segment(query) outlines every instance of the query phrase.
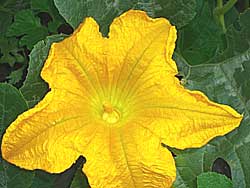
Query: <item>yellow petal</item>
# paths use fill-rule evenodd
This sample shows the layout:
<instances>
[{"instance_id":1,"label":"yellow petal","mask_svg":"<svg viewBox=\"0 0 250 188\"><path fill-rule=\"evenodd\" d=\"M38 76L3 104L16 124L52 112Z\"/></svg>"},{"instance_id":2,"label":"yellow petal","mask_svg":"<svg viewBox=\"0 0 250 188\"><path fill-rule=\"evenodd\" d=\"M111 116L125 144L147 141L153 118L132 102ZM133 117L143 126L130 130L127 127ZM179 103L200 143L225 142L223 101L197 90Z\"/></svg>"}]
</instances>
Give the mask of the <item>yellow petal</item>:
<instances>
[{"instance_id":1,"label":"yellow petal","mask_svg":"<svg viewBox=\"0 0 250 188\"><path fill-rule=\"evenodd\" d=\"M174 43L176 39L176 32L175 27L170 24L167 20L162 18L154 19L149 18L144 11L129 11L115 19L113 23L111 24L106 54L108 54L109 66L114 66L115 73L111 72L112 78L111 85L116 87L110 92L112 99L115 98L113 103L120 103L128 100L129 96L127 94L132 90L131 86L135 83L142 84L140 81L144 73L157 59L161 58L167 72L167 74L174 75L178 72L175 64L171 58L174 48Z\"/></svg>"},{"instance_id":2,"label":"yellow petal","mask_svg":"<svg viewBox=\"0 0 250 188\"><path fill-rule=\"evenodd\" d=\"M184 88L175 77L168 77L164 72L164 68L159 71L159 67L152 67L151 70L155 69L155 72L159 72L149 81L144 83L144 85L134 92L135 99L133 104L138 105L137 117L142 118L140 120L146 129L148 129L157 135L167 145L181 149L203 146L205 144L214 137L224 135L239 126L242 119L242 115L238 114L235 110L228 106L215 103L211 101L202 93L198 91L190 91ZM151 72L145 73L145 77L151 76Z\"/></svg>"},{"instance_id":3,"label":"yellow petal","mask_svg":"<svg viewBox=\"0 0 250 188\"><path fill-rule=\"evenodd\" d=\"M23 168L30 169L43 169L50 172L61 172L70 167L73 162L81 155L79 148L85 147L90 140L96 128L91 125L91 119L86 118L86 114L88 110L83 109L79 104L83 103L80 97L66 91L53 90L47 94L43 100L34 108L20 115L8 128L3 137L2 144L2 155L4 159ZM67 97L68 101L64 101L59 99L66 99Z\"/></svg>"},{"instance_id":4,"label":"yellow petal","mask_svg":"<svg viewBox=\"0 0 250 188\"><path fill-rule=\"evenodd\" d=\"M149 187L166 188L170 187L175 179L175 166L173 158L171 154L167 149L162 147L160 140L147 130L142 128L134 122L130 122L129 125L135 128L133 129L120 129L110 128L108 131L103 128L98 129L95 136L87 148L83 152L87 159L87 162L84 166L83 170L86 174L92 188L138 188Z\"/></svg>"}]
</instances>

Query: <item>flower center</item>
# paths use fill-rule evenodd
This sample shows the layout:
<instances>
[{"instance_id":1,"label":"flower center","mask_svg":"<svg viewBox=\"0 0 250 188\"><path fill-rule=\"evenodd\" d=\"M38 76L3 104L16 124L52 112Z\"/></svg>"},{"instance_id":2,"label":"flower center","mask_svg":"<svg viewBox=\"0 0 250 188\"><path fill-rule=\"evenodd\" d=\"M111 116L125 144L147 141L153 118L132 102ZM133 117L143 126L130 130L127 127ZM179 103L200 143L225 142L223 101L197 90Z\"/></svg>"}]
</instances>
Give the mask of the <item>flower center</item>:
<instances>
[{"instance_id":1,"label":"flower center","mask_svg":"<svg viewBox=\"0 0 250 188\"><path fill-rule=\"evenodd\" d=\"M109 103L105 102L103 105L103 112L102 119L108 123L113 124L118 122L120 118L120 112Z\"/></svg>"}]
</instances>

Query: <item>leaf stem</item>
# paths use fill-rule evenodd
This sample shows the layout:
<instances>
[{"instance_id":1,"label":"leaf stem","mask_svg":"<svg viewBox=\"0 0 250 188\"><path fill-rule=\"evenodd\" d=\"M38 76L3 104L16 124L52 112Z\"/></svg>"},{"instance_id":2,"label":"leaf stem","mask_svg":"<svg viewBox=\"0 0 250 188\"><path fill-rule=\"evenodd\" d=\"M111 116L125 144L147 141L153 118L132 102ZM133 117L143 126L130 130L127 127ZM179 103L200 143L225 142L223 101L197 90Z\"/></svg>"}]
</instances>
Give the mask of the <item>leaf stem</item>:
<instances>
[{"instance_id":1,"label":"leaf stem","mask_svg":"<svg viewBox=\"0 0 250 188\"><path fill-rule=\"evenodd\" d=\"M224 14L230 10L235 4L237 1L238 0L230 0L221 8L220 8L217 10L219 14ZM219 0L221 1L223 0Z\"/></svg>"},{"instance_id":2,"label":"leaf stem","mask_svg":"<svg viewBox=\"0 0 250 188\"><path fill-rule=\"evenodd\" d=\"M234 5L237 1L238 0L229 0L224 6L223 4L223 0L217 0L217 6L214 11L214 13L217 17L218 16L219 21L222 27L224 34L226 31L225 22L224 18L224 14L228 12Z\"/></svg>"},{"instance_id":3,"label":"leaf stem","mask_svg":"<svg viewBox=\"0 0 250 188\"><path fill-rule=\"evenodd\" d=\"M223 33L226 33L226 29L225 24L224 15L222 12L221 14L219 10L222 10L223 8L223 0L218 0L217 3L217 9L215 9L215 11L218 10L218 15L217 13L219 20L219 21L222 27Z\"/></svg>"}]
</instances>

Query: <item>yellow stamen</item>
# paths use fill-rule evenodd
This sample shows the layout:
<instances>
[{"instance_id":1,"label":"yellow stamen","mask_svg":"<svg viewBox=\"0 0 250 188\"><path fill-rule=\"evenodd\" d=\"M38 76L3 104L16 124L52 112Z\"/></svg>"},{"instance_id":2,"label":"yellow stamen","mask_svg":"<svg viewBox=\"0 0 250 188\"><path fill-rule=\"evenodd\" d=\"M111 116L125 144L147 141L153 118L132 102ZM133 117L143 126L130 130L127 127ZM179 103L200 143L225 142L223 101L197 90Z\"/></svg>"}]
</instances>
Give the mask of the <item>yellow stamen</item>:
<instances>
[{"instance_id":1,"label":"yellow stamen","mask_svg":"<svg viewBox=\"0 0 250 188\"><path fill-rule=\"evenodd\" d=\"M109 103L107 102L106 101L103 105L103 114L102 116L103 120L111 124L117 123L119 121L120 117L120 112Z\"/></svg>"}]
</instances>

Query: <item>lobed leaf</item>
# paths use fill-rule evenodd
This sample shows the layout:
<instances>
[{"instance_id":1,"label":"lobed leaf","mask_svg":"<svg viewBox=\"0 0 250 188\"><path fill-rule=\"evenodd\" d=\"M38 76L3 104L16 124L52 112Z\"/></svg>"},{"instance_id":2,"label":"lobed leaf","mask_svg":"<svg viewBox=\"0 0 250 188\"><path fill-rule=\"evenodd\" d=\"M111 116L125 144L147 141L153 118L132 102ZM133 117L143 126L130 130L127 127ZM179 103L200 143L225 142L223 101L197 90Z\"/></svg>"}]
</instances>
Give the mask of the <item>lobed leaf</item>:
<instances>
[{"instance_id":1,"label":"lobed leaf","mask_svg":"<svg viewBox=\"0 0 250 188\"><path fill-rule=\"evenodd\" d=\"M175 58L184 77L186 84L185 86L191 89L200 90L206 93L211 100L230 105L244 114L244 120L238 129L227 135L215 139L204 147L200 149L195 149L184 151L185 152L180 151L176 158L176 163L179 175L175 184L177 188L188 187L195 187L197 173L211 171L212 163L219 157L227 161L231 169L233 185L235 188L242 187L242 188L247 187L250 183L250 165L248 162L247 156L249 156L250 146L250 112L250 92L248 92L249 78L250 69L249 65L250 59L250 49L248 45L246 45L250 39L249 34L250 33L248 20L250 11L249 10L241 15L239 21L240 25L242 26L240 30L236 30L233 25L226 35L228 43L228 46L224 53L217 57L218 62L216 61L211 61L211 64L194 65L190 65L188 60L176 52ZM244 39L244 41L239 39Z\"/></svg>"},{"instance_id":2,"label":"lobed leaf","mask_svg":"<svg viewBox=\"0 0 250 188\"><path fill-rule=\"evenodd\" d=\"M41 26L39 18L35 17L32 11L28 9L27 10L23 10L19 12L15 15L15 20L14 22L8 30L7 35L8 36L22 36L21 40L19 41L19 45L21 46L25 46L25 45L30 49L32 49L33 45L39 41L45 38L48 34L47 30L45 27Z\"/></svg>"}]
</instances>

